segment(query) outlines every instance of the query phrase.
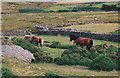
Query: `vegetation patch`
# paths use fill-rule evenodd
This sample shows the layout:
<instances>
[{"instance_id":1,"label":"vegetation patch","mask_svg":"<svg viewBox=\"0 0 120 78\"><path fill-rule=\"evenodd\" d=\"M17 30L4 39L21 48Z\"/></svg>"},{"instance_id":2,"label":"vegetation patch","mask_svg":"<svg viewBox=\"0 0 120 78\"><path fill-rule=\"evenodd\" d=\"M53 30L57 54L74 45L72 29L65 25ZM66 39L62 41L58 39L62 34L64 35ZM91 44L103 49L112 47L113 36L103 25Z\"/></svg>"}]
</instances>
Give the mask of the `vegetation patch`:
<instances>
[{"instance_id":1,"label":"vegetation patch","mask_svg":"<svg viewBox=\"0 0 120 78\"><path fill-rule=\"evenodd\" d=\"M13 74L10 70L4 67L1 68L2 78L18 78L17 75Z\"/></svg>"},{"instance_id":2,"label":"vegetation patch","mask_svg":"<svg viewBox=\"0 0 120 78\"><path fill-rule=\"evenodd\" d=\"M33 44L28 41L21 38L18 38L14 37L10 39L12 40L9 42L8 39L10 38L4 39L2 40L6 41L6 43L10 43L10 42L16 45L20 46L24 49L29 51L34 54L35 57L37 62L49 62L47 63L53 62L53 58L52 57L48 57L47 53L46 53L42 50L40 50L42 49L37 46L35 46L34 42ZM6 37L5 36L5 38L6 38Z\"/></svg>"},{"instance_id":3,"label":"vegetation patch","mask_svg":"<svg viewBox=\"0 0 120 78\"><path fill-rule=\"evenodd\" d=\"M49 12L44 10L38 9L19 9L19 12L22 13L47 13Z\"/></svg>"},{"instance_id":4,"label":"vegetation patch","mask_svg":"<svg viewBox=\"0 0 120 78\"><path fill-rule=\"evenodd\" d=\"M62 78L60 76L51 72L47 72L46 74L45 72L45 77L50 78Z\"/></svg>"},{"instance_id":5,"label":"vegetation patch","mask_svg":"<svg viewBox=\"0 0 120 78\"><path fill-rule=\"evenodd\" d=\"M50 45L46 44L48 45L45 45L51 48L55 48L66 49L72 48L76 48L76 46L72 45L61 45L60 42L52 42L52 44Z\"/></svg>"},{"instance_id":6,"label":"vegetation patch","mask_svg":"<svg viewBox=\"0 0 120 78\"><path fill-rule=\"evenodd\" d=\"M109 46L105 44L100 44L102 45L97 45L95 46L89 51L83 48L77 48L65 50L62 54L61 57L55 58L54 62L57 64L64 65L80 65L87 66L91 69L93 70L97 70L110 71L116 69L114 70L118 70L118 62L117 64L118 60L118 54L119 56L118 52L118 48L115 47L111 45L112 46Z\"/></svg>"},{"instance_id":7,"label":"vegetation patch","mask_svg":"<svg viewBox=\"0 0 120 78\"><path fill-rule=\"evenodd\" d=\"M118 70L118 63L110 58L107 54L104 54L100 55L94 59L93 60L90 64L89 67L90 69L95 70L100 70L107 71Z\"/></svg>"}]
</instances>

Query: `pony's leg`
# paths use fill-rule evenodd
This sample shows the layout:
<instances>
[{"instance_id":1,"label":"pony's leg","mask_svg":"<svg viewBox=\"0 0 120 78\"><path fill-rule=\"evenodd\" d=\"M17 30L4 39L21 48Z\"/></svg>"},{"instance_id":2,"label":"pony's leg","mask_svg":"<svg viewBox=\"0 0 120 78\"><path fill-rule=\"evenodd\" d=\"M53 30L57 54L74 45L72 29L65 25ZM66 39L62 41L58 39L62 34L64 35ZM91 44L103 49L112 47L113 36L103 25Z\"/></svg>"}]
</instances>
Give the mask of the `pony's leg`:
<instances>
[{"instance_id":1,"label":"pony's leg","mask_svg":"<svg viewBox=\"0 0 120 78\"><path fill-rule=\"evenodd\" d=\"M88 47L87 45L86 47L89 52L90 48L89 45Z\"/></svg>"},{"instance_id":2,"label":"pony's leg","mask_svg":"<svg viewBox=\"0 0 120 78\"><path fill-rule=\"evenodd\" d=\"M80 47L83 48L83 47L80 43Z\"/></svg>"},{"instance_id":3,"label":"pony's leg","mask_svg":"<svg viewBox=\"0 0 120 78\"><path fill-rule=\"evenodd\" d=\"M42 48L42 44L40 43L41 48Z\"/></svg>"},{"instance_id":4,"label":"pony's leg","mask_svg":"<svg viewBox=\"0 0 120 78\"><path fill-rule=\"evenodd\" d=\"M76 46L78 46L78 43L75 43Z\"/></svg>"}]
</instances>

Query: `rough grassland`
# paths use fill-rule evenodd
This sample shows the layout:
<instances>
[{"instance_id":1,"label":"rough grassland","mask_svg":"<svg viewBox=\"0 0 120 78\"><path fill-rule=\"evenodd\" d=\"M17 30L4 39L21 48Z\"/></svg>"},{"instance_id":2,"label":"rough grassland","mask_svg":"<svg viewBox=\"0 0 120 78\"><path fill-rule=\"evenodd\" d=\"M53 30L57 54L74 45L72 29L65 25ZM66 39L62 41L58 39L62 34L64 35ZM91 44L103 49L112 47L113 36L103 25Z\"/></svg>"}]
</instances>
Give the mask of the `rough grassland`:
<instances>
[{"instance_id":1,"label":"rough grassland","mask_svg":"<svg viewBox=\"0 0 120 78\"><path fill-rule=\"evenodd\" d=\"M30 13L24 14L24 13L8 14L2 14L2 29L3 31L8 30L24 29L33 29L33 27L31 26L36 25L42 26L49 25L50 29L51 28L53 27L50 25L55 24L60 24L64 23L79 22L77 21L81 22L94 21L94 18L97 17L98 19L98 21L105 21L114 20L118 20L118 12L79 12L73 13L75 12L71 12L67 13ZM107 32L107 29L106 30Z\"/></svg>"},{"instance_id":2,"label":"rough grassland","mask_svg":"<svg viewBox=\"0 0 120 78\"><path fill-rule=\"evenodd\" d=\"M73 42L70 42L70 40L68 36L53 36L43 35L39 35L41 36L37 36L44 39L44 41L49 41L50 42L55 41L59 42L63 45L73 45ZM48 55L54 58L59 57L60 57L62 53L63 53L65 49L52 48L46 47L46 50L45 48L43 49L47 54L48 52ZM113 45L117 47L118 47L118 43L117 42L113 42L100 40L93 39L93 43L94 41L93 46L103 44ZM46 44L48 44L47 42ZM85 46L84 48L86 48Z\"/></svg>"},{"instance_id":3,"label":"rough grassland","mask_svg":"<svg viewBox=\"0 0 120 78\"><path fill-rule=\"evenodd\" d=\"M70 65L72 66L65 65L63 66L50 63L35 63L29 64L14 58L8 57L2 57L3 61L2 59L2 66L5 67L9 69L15 74L19 76L44 76L45 73L50 72L57 74L61 76L118 76L118 72L116 71L106 72L108 71L94 71L88 70L88 68L84 66L74 65Z\"/></svg>"},{"instance_id":4,"label":"rough grassland","mask_svg":"<svg viewBox=\"0 0 120 78\"><path fill-rule=\"evenodd\" d=\"M71 29L77 29L79 31L89 31L95 33L103 33L108 34L106 33L115 32L113 31L118 30L118 24L116 23L104 23L100 24L92 24L78 25L74 25L66 27L62 27L60 28ZM84 29L81 28L84 27Z\"/></svg>"}]
</instances>

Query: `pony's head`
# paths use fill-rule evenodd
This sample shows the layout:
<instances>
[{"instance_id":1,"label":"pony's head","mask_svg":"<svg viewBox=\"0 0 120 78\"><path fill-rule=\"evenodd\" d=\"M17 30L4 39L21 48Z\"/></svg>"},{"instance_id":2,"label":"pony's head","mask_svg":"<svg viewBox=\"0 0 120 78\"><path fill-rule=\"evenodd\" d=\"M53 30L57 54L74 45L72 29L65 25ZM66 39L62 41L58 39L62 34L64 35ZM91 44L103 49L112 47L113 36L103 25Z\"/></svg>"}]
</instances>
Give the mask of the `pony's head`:
<instances>
[{"instance_id":1,"label":"pony's head","mask_svg":"<svg viewBox=\"0 0 120 78\"><path fill-rule=\"evenodd\" d=\"M72 40L76 40L79 36L74 34L70 34L69 38L70 36L70 43Z\"/></svg>"}]
</instances>

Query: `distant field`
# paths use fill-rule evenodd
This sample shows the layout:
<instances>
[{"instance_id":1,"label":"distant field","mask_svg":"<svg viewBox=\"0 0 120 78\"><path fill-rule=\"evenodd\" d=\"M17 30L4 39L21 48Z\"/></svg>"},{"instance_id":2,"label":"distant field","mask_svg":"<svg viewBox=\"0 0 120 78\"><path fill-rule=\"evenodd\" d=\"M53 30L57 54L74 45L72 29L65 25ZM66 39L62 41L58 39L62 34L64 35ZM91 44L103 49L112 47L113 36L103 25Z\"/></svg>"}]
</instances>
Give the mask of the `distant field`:
<instances>
[{"instance_id":1,"label":"distant field","mask_svg":"<svg viewBox=\"0 0 120 78\"><path fill-rule=\"evenodd\" d=\"M90 21L94 21L94 18L97 17L98 19L98 21L105 21L114 20L118 20L118 12L88 12L82 11L84 12L77 12L73 13L75 12L63 13L24 13L8 14L2 14L2 31L9 30L24 29L30 29L34 28L31 26L36 25L42 26L49 25L51 27L52 27L51 24L59 24L73 22L79 22L77 21L83 22Z\"/></svg>"},{"instance_id":2,"label":"distant field","mask_svg":"<svg viewBox=\"0 0 120 78\"><path fill-rule=\"evenodd\" d=\"M99 3L95 3L91 2L93 3L89 2L56 2L58 3L54 2L3 2L2 5L2 12L13 13L18 13L19 11L19 9L41 9L49 11L52 10L52 11L63 10L67 10L74 7L81 7L88 6L92 4L91 8L92 7L97 7L101 8L103 4L111 5L114 4L112 5L117 5L117 3L113 2L107 2Z\"/></svg>"},{"instance_id":3,"label":"distant field","mask_svg":"<svg viewBox=\"0 0 120 78\"><path fill-rule=\"evenodd\" d=\"M89 31L95 33L106 33L104 34L108 33L113 32L116 30L118 30L118 24L116 23L104 23L100 24L93 24L79 25L74 25L66 27L60 27L63 28L68 29L72 28L73 29L77 29L79 31ZM82 28L83 26L84 28L85 29Z\"/></svg>"}]
</instances>

